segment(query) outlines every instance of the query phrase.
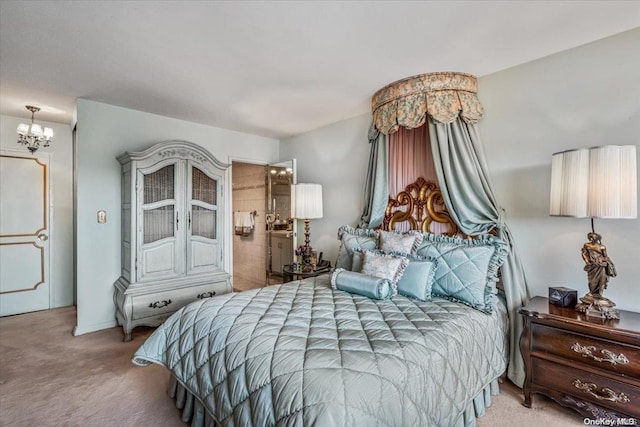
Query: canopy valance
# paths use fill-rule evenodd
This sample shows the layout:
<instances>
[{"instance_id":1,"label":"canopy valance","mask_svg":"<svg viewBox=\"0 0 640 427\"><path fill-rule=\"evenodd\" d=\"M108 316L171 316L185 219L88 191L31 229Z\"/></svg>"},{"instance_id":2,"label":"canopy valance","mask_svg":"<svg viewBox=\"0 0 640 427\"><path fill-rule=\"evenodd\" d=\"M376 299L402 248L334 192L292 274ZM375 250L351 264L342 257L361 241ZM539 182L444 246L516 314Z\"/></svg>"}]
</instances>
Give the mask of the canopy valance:
<instances>
[{"instance_id":1,"label":"canopy valance","mask_svg":"<svg viewBox=\"0 0 640 427\"><path fill-rule=\"evenodd\" d=\"M475 76L469 74L450 72L438 72L418 75L397 81L386 86L375 93L372 99L373 122L377 130L385 135L395 132L401 126L411 129L422 126L425 122L427 112L436 122L445 123L452 123L459 115L466 123L476 123L483 117L483 109L477 96L477 80Z\"/></svg>"}]
</instances>

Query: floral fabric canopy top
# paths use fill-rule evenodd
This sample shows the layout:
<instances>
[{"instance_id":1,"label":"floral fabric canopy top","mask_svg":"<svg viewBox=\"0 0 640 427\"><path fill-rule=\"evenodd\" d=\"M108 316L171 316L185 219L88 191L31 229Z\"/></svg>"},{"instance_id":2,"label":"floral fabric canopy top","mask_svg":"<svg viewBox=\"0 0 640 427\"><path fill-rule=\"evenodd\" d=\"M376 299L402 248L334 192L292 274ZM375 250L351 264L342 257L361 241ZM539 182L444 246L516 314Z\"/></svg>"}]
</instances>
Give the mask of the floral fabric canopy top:
<instances>
[{"instance_id":1,"label":"floral fabric canopy top","mask_svg":"<svg viewBox=\"0 0 640 427\"><path fill-rule=\"evenodd\" d=\"M437 72L418 75L397 81L386 86L374 94L372 101L373 122L378 131L384 134L394 133L401 126L411 129L422 126L425 122L427 113L435 120L442 123L449 123L454 121L458 115L467 123L476 123L483 117L483 109L477 96L477 77L468 74L449 72Z\"/></svg>"}]
</instances>

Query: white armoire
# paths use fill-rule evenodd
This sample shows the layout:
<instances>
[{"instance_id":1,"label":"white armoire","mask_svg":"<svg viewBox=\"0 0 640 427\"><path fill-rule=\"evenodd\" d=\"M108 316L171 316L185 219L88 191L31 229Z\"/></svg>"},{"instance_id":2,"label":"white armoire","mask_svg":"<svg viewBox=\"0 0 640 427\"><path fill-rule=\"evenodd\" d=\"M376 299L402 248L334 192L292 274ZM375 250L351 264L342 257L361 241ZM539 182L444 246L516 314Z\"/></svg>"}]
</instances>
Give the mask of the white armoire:
<instances>
[{"instance_id":1,"label":"white armoire","mask_svg":"<svg viewBox=\"0 0 640 427\"><path fill-rule=\"evenodd\" d=\"M230 166L219 161L204 148L186 141L165 141L141 152L129 152L117 157L122 166L122 217L121 276L115 283L114 298L118 323L123 327L125 341L131 340L131 330L140 325L157 326L173 313L191 301L231 292L230 276L224 269L223 258L225 253L229 253L223 231L230 226L224 214L224 190L225 170Z\"/></svg>"}]
</instances>

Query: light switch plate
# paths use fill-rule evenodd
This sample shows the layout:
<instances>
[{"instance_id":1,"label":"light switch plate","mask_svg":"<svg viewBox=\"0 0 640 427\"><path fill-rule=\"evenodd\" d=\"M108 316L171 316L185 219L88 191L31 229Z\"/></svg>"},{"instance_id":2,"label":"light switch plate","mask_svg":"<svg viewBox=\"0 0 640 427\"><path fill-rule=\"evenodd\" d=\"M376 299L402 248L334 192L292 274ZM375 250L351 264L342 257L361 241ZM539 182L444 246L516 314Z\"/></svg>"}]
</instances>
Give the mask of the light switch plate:
<instances>
[{"instance_id":1,"label":"light switch plate","mask_svg":"<svg viewBox=\"0 0 640 427\"><path fill-rule=\"evenodd\" d=\"M103 224L107 222L107 217L106 212L107 211L101 210L97 212L97 222L101 224Z\"/></svg>"}]
</instances>

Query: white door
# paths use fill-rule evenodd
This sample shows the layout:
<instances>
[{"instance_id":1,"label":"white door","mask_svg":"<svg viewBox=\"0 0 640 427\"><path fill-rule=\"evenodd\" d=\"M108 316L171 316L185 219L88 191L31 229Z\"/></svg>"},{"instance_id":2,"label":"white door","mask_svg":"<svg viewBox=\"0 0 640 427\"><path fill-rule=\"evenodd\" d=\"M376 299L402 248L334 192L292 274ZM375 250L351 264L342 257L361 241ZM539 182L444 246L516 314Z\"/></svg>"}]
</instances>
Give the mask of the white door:
<instances>
[{"instance_id":1,"label":"white door","mask_svg":"<svg viewBox=\"0 0 640 427\"><path fill-rule=\"evenodd\" d=\"M0 155L0 316L50 309L49 261L50 230L49 205L49 156L45 154L36 157L3 151Z\"/></svg>"}]
</instances>

